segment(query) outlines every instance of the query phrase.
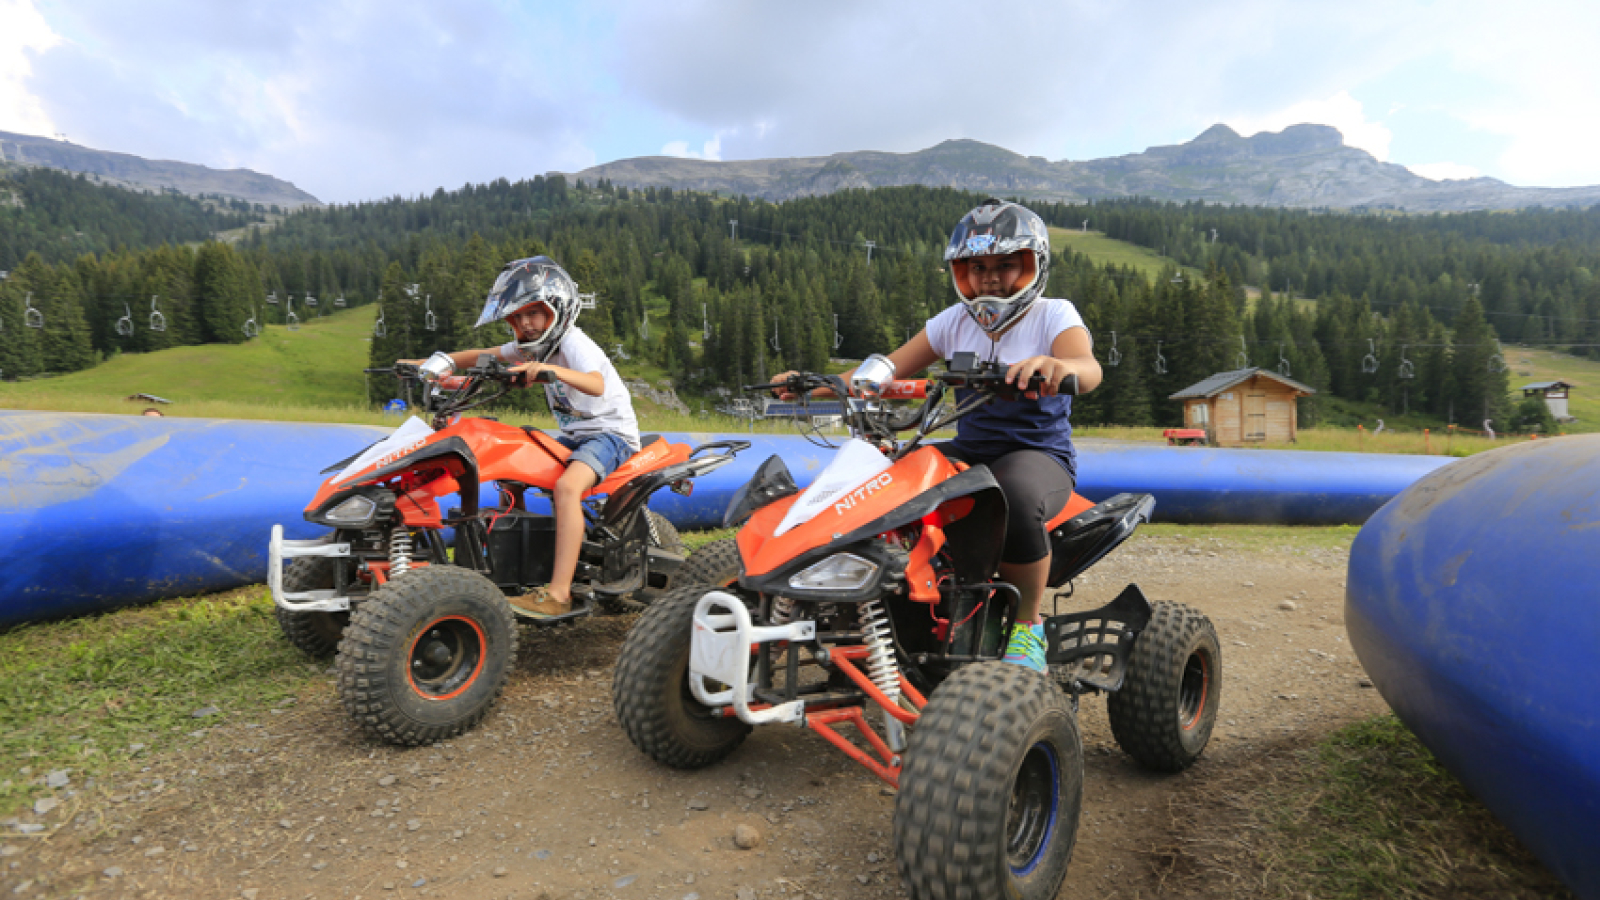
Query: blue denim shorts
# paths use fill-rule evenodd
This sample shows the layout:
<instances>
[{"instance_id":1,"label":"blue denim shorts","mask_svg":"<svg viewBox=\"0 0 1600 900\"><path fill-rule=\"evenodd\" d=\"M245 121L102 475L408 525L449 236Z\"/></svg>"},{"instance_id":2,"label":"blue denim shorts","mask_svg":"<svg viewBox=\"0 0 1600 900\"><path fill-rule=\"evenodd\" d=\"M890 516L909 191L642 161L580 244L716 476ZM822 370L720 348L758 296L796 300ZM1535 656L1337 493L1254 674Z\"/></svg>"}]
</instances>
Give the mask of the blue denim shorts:
<instances>
[{"instance_id":1,"label":"blue denim shorts","mask_svg":"<svg viewBox=\"0 0 1600 900\"><path fill-rule=\"evenodd\" d=\"M631 457L634 451L623 438L613 433L602 432L580 437L561 435L556 439L572 452L568 462L582 462L595 472L598 480L603 480Z\"/></svg>"}]
</instances>

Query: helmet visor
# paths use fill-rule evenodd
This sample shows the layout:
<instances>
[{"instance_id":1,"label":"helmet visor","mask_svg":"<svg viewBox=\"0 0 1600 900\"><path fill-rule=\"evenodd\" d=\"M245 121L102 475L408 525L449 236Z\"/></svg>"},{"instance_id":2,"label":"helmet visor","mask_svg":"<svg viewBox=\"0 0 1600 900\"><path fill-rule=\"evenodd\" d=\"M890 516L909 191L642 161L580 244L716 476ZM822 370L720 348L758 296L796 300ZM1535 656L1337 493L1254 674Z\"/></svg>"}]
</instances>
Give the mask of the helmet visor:
<instances>
[{"instance_id":1,"label":"helmet visor","mask_svg":"<svg viewBox=\"0 0 1600 900\"><path fill-rule=\"evenodd\" d=\"M502 270L488 296L482 312L474 327L478 327L505 319L537 296L537 288L543 282L545 274L541 269L520 267Z\"/></svg>"}]
</instances>

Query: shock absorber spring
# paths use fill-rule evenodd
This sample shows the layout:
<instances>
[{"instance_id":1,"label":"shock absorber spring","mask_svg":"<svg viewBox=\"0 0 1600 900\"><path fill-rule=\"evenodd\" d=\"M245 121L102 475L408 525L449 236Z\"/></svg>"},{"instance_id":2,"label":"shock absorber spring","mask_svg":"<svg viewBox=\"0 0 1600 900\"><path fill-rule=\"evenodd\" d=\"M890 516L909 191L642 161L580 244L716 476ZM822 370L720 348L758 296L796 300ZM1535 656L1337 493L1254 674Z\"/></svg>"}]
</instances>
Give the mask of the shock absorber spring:
<instances>
[{"instance_id":1,"label":"shock absorber spring","mask_svg":"<svg viewBox=\"0 0 1600 900\"><path fill-rule=\"evenodd\" d=\"M867 663L868 677L893 701L900 697L899 670L893 647L886 613L880 600L876 598L860 604L861 630L863 641L869 649Z\"/></svg>"},{"instance_id":2,"label":"shock absorber spring","mask_svg":"<svg viewBox=\"0 0 1600 900\"><path fill-rule=\"evenodd\" d=\"M772 624L786 624L793 619L794 601L790 598L781 595L773 598L771 605L771 615L770 619Z\"/></svg>"},{"instance_id":3,"label":"shock absorber spring","mask_svg":"<svg viewBox=\"0 0 1600 900\"><path fill-rule=\"evenodd\" d=\"M398 526L391 531L389 539L389 579L392 580L405 574L411 569L413 547L412 538L408 530L403 526Z\"/></svg>"}]
</instances>

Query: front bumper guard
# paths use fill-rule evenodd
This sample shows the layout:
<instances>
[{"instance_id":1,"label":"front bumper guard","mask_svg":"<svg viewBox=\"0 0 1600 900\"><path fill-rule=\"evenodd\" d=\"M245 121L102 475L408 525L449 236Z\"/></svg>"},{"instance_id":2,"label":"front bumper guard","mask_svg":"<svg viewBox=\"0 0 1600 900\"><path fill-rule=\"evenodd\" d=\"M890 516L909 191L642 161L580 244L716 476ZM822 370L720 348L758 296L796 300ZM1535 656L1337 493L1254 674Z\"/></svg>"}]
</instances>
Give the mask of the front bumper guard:
<instances>
[{"instance_id":1,"label":"front bumper guard","mask_svg":"<svg viewBox=\"0 0 1600 900\"><path fill-rule=\"evenodd\" d=\"M284 540L282 525L273 524L270 537L267 581L276 606L292 612L338 612L350 610L350 599L346 596L338 596L335 589L316 589L302 592L286 593L283 589L283 562L287 559L306 557L347 557L351 556L349 543L334 543L326 539L296 540Z\"/></svg>"},{"instance_id":2,"label":"front bumper guard","mask_svg":"<svg viewBox=\"0 0 1600 900\"><path fill-rule=\"evenodd\" d=\"M755 687L750 684L751 650L754 645L778 641L809 641L815 638L816 630L814 621L798 621L774 626L755 626L742 600L723 591L711 591L701 597L694 610L688 682L695 699L709 707L732 707L741 721L753 725L777 722L804 723L804 701L796 700L757 710L749 708ZM725 689L713 692L706 685L708 679L720 682Z\"/></svg>"}]
</instances>

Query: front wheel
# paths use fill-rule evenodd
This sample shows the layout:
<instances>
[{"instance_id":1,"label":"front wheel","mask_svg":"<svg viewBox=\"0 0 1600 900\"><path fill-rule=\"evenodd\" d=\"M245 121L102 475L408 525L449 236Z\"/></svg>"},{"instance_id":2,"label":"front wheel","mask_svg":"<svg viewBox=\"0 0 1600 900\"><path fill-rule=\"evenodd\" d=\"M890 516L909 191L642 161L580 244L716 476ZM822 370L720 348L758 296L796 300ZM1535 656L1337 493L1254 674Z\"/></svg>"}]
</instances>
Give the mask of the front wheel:
<instances>
[{"instance_id":1,"label":"front wheel","mask_svg":"<svg viewBox=\"0 0 1600 900\"><path fill-rule=\"evenodd\" d=\"M1176 772L1187 768L1201 755L1212 733L1220 700L1221 677L1219 641L1211 621L1199 611L1179 603L1157 602L1147 626L1135 641L1123 687L1108 697L1108 713L1113 735L1118 745L1144 767L1157 771Z\"/></svg>"},{"instance_id":2,"label":"front wheel","mask_svg":"<svg viewBox=\"0 0 1600 900\"><path fill-rule=\"evenodd\" d=\"M700 584L671 589L645 610L630 631L620 651L613 682L613 698L616 717L623 730L639 749L662 764L681 769L698 769L726 758L744 739L752 728L737 718L716 716L695 698L690 688L688 667L695 606L708 588Z\"/></svg>"},{"instance_id":3,"label":"front wheel","mask_svg":"<svg viewBox=\"0 0 1600 900\"><path fill-rule=\"evenodd\" d=\"M391 744L416 745L446 739L466 731L482 720L503 688L516 655L517 632L509 606L496 585L478 573L449 565L433 565L410 571L375 591L355 612L339 646L337 665L339 694L348 713L366 732Z\"/></svg>"},{"instance_id":4,"label":"front wheel","mask_svg":"<svg viewBox=\"0 0 1600 900\"><path fill-rule=\"evenodd\" d=\"M1082 802L1083 754L1077 722L1060 691L1044 678L1022 667L1001 663L976 663L959 668L932 695L910 736L896 802L893 831L898 868L912 898L991 897L1048 900L1059 890L1071 859Z\"/></svg>"},{"instance_id":5,"label":"front wheel","mask_svg":"<svg viewBox=\"0 0 1600 900\"><path fill-rule=\"evenodd\" d=\"M336 651L344 630L349 622L350 612L293 611L274 605L275 617L284 636L291 644L312 658L326 658ZM305 557L291 561L284 571L282 586L285 592L294 593L334 587L336 559L327 557Z\"/></svg>"}]
</instances>

